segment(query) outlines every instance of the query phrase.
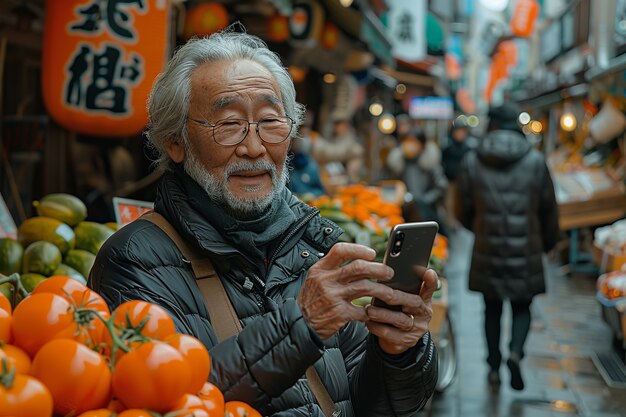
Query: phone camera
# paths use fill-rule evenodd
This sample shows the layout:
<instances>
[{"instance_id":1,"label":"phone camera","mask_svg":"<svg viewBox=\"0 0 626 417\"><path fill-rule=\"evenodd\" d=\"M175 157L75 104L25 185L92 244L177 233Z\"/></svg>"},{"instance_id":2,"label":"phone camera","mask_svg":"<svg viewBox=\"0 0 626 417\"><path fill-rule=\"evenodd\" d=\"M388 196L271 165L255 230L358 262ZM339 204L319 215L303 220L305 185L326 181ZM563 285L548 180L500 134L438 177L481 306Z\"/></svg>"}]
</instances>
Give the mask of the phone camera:
<instances>
[{"instance_id":1,"label":"phone camera","mask_svg":"<svg viewBox=\"0 0 626 417\"><path fill-rule=\"evenodd\" d=\"M398 256L400 253L404 238L404 234L403 232L399 232L394 236L394 240L392 244L391 253L392 256Z\"/></svg>"}]
</instances>

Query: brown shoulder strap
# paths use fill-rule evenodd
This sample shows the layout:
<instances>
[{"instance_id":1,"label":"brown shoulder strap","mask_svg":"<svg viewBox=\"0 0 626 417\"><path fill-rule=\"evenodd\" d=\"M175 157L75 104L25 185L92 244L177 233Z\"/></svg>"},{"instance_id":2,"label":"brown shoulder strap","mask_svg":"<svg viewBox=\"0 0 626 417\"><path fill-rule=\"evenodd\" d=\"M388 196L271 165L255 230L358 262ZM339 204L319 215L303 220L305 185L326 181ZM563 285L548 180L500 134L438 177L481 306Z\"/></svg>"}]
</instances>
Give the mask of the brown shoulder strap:
<instances>
[{"instance_id":1,"label":"brown shoulder strap","mask_svg":"<svg viewBox=\"0 0 626 417\"><path fill-rule=\"evenodd\" d=\"M161 215L151 210L140 218L150 221L159 227L169 236L179 249L184 258L190 262L195 275L197 284L203 296L210 320L219 341L224 340L238 333L241 329L241 324L222 283L215 271L209 259L200 255L186 243L170 223Z\"/></svg>"},{"instance_id":2,"label":"brown shoulder strap","mask_svg":"<svg viewBox=\"0 0 626 417\"><path fill-rule=\"evenodd\" d=\"M242 328L236 313L222 283L214 269L209 259L200 255L187 244L173 227L163 216L151 210L141 216L141 218L150 221L159 227L169 236L179 249L184 257L191 263L199 288L202 292L212 325L216 333L219 342L238 333ZM331 397L314 367L310 366L305 373L312 392L326 417L337 417L342 414L336 407Z\"/></svg>"}]
</instances>

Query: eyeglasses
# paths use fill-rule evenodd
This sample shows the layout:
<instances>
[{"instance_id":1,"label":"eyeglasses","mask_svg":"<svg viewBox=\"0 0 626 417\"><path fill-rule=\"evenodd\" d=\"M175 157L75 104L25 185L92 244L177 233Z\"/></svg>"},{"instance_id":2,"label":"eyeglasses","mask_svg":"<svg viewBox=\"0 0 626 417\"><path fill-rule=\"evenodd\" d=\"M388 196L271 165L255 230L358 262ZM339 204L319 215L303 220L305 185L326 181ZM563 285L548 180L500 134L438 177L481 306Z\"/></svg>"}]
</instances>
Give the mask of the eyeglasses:
<instances>
[{"instance_id":1,"label":"eyeglasses","mask_svg":"<svg viewBox=\"0 0 626 417\"><path fill-rule=\"evenodd\" d=\"M246 137L250 129L250 125L256 125L256 132L262 141L271 144L279 144L286 140L289 136L292 130L294 122L289 116L269 116L261 118L258 122L250 122L244 119L222 119L212 123L208 121L190 118L188 119L203 126L212 128L214 141L219 144L225 146L232 146L241 143Z\"/></svg>"}]
</instances>

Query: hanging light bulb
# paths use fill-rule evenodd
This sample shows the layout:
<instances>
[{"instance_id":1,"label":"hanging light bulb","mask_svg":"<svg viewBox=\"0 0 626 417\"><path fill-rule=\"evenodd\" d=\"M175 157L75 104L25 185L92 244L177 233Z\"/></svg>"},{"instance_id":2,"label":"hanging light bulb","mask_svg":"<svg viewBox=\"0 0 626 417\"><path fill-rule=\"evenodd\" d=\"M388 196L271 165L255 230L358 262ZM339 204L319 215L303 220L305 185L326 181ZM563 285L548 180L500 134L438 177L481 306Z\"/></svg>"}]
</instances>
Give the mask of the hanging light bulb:
<instances>
[{"instance_id":1,"label":"hanging light bulb","mask_svg":"<svg viewBox=\"0 0 626 417\"><path fill-rule=\"evenodd\" d=\"M385 114L380 117L380 118L378 122L378 127L381 132L385 134L390 134L394 132L396 127L396 121L394 116L390 114Z\"/></svg>"},{"instance_id":2,"label":"hanging light bulb","mask_svg":"<svg viewBox=\"0 0 626 417\"><path fill-rule=\"evenodd\" d=\"M376 117L381 115L383 112L383 107L381 103L375 102L369 105L369 111L371 115Z\"/></svg>"},{"instance_id":3,"label":"hanging light bulb","mask_svg":"<svg viewBox=\"0 0 626 417\"><path fill-rule=\"evenodd\" d=\"M526 112L522 112L518 117L518 121L521 125L525 125L529 123L531 120L531 116Z\"/></svg>"},{"instance_id":4,"label":"hanging light bulb","mask_svg":"<svg viewBox=\"0 0 626 417\"><path fill-rule=\"evenodd\" d=\"M576 129L577 123L576 117L571 113L567 112L562 115L560 119L560 125L563 130L569 132L570 132Z\"/></svg>"}]
</instances>

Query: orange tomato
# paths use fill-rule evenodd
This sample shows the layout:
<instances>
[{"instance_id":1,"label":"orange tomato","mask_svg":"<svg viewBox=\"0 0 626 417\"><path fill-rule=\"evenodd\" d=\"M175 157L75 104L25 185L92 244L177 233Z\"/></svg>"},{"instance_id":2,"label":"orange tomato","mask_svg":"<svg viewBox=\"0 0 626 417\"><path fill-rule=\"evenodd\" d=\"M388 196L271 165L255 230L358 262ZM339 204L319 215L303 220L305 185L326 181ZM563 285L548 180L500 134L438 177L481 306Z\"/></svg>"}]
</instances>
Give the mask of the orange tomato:
<instances>
[{"instance_id":1,"label":"orange tomato","mask_svg":"<svg viewBox=\"0 0 626 417\"><path fill-rule=\"evenodd\" d=\"M147 337L159 340L162 340L175 333L175 326L173 321L165 309L155 304L139 300L133 300L120 304L114 311L115 316L114 321L116 325L125 329L131 327L137 327L146 317L147 320L141 329L141 334Z\"/></svg>"},{"instance_id":2,"label":"orange tomato","mask_svg":"<svg viewBox=\"0 0 626 417\"><path fill-rule=\"evenodd\" d=\"M182 415L186 412L194 412L198 410L205 411L208 415L208 411L205 407L204 403L198 396L187 393L174 405L170 411L177 416ZM219 417L223 417L223 413L222 415Z\"/></svg>"},{"instance_id":3,"label":"orange tomato","mask_svg":"<svg viewBox=\"0 0 626 417\"><path fill-rule=\"evenodd\" d=\"M195 409L191 410L186 410L177 412L173 412L173 417L213 417L206 410L202 409ZM170 413L166 414L170 416ZM221 417L223 416L218 416Z\"/></svg>"},{"instance_id":4,"label":"orange tomato","mask_svg":"<svg viewBox=\"0 0 626 417\"><path fill-rule=\"evenodd\" d=\"M120 401L115 398L112 398L106 408L118 413L125 410L127 408Z\"/></svg>"},{"instance_id":5,"label":"orange tomato","mask_svg":"<svg viewBox=\"0 0 626 417\"><path fill-rule=\"evenodd\" d=\"M189 335L176 333L165 338L165 342L177 349L191 366L191 384L186 392L194 394L201 390L203 386L209 377L211 366L210 356L204 345L195 337Z\"/></svg>"},{"instance_id":6,"label":"orange tomato","mask_svg":"<svg viewBox=\"0 0 626 417\"><path fill-rule=\"evenodd\" d=\"M51 394L48 389L43 383L32 377L27 375L16 375L10 387L0 383L0 409L3 416L22 417L31 417L35 416L42 417L48 417L52 416L53 410L53 400ZM0 369L0 376L2 372Z\"/></svg>"},{"instance_id":7,"label":"orange tomato","mask_svg":"<svg viewBox=\"0 0 626 417\"><path fill-rule=\"evenodd\" d=\"M30 373L31 364L31 360L25 351L13 345L4 344L0 349L0 358L3 354L7 359L10 366L15 366L16 370L16 374L23 374L25 375Z\"/></svg>"},{"instance_id":8,"label":"orange tomato","mask_svg":"<svg viewBox=\"0 0 626 417\"><path fill-rule=\"evenodd\" d=\"M31 374L47 386L51 393L54 400L54 411L59 414L66 415L71 412L78 414L89 410L102 408L107 405L111 397L111 373L104 357L77 341L68 339L55 339L44 345L37 353L32 363Z\"/></svg>"},{"instance_id":9,"label":"orange tomato","mask_svg":"<svg viewBox=\"0 0 626 417\"><path fill-rule=\"evenodd\" d=\"M157 412L167 412L184 395L190 384L191 378L190 366L179 351L164 342L154 341L143 344L138 348L122 356L116 366L113 374L112 385L114 396L129 408L145 408Z\"/></svg>"},{"instance_id":10,"label":"orange tomato","mask_svg":"<svg viewBox=\"0 0 626 417\"><path fill-rule=\"evenodd\" d=\"M225 403L225 417L262 417L262 415L257 411L249 405L244 402L238 401L229 401Z\"/></svg>"},{"instance_id":11,"label":"orange tomato","mask_svg":"<svg viewBox=\"0 0 626 417\"><path fill-rule=\"evenodd\" d=\"M50 340L57 338L73 338L78 329L74 320L74 315L70 304L64 297L49 293L31 295L18 304L13 313L13 335L15 340L14 344L22 349L32 358L41 347Z\"/></svg>"},{"instance_id":12,"label":"orange tomato","mask_svg":"<svg viewBox=\"0 0 626 417\"><path fill-rule=\"evenodd\" d=\"M110 318L110 311L105 301L101 296L73 278L59 275L50 277L43 281L33 290L32 294L50 293L58 295L67 299L74 308L85 309L93 309L104 319ZM86 316L79 319L84 321L81 327L83 335L78 340L90 347L95 347L101 343L105 332L105 324L100 320L94 316Z\"/></svg>"},{"instance_id":13,"label":"orange tomato","mask_svg":"<svg viewBox=\"0 0 626 417\"><path fill-rule=\"evenodd\" d=\"M104 299L97 293L78 281L69 276L52 276L43 281L33 290L32 294L45 293L51 293L59 295L74 303L77 307L90 308L102 313L106 313L106 318L110 315L110 311Z\"/></svg>"},{"instance_id":14,"label":"orange tomato","mask_svg":"<svg viewBox=\"0 0 626 417\"><path fill-rule=\"evenodd\" d=\"M4 309L0 309L0 342L9 343L13 342L13 334L12 330L13 324L13 317L10 312Z\"/></svg>"},{"instance_id":15,"label":"orange tomato","mask_svg":"<svg viewBox=\"0 0 626 417\"><path fill-rule=\"evenodd\" d=\"M224 396L222 392L213 384L207 381L200 390L197 395L204 403L205 408L208 410L211 417L224 417Z\"/></svg>"},{"instance_id":16,"label":"orange tomato","mask_svg":"<svg viewBox=\"0 0 626 417\"><path fill-rule=\"evenodd\" d=\"M12 309L11 304L8 298L2 293L0 293L0 309L4 309L5 310L9 313L12 313Z\"/></svg>"},{"instance_id":17,"label":"orange tomato","mask_svg":"<svg viewBox=\"0 0 626 417\"><path fill-rule=\"evenodd\" d=\"M78 416L79 417L114 417L117 415L114 411L107 409L102 408L100 409L86 411Z\"/></svg>"},{"instance_id":18,"label":"orange tomato","mask_svg":"<svg viewBox=\"0 0 626 417\"><path fill-rule=\"evenodd\" d=\"M149 411L142 409L128 409L118 414L117 417L154 417L154 414Z\"/></svg>"}]
</instances>

